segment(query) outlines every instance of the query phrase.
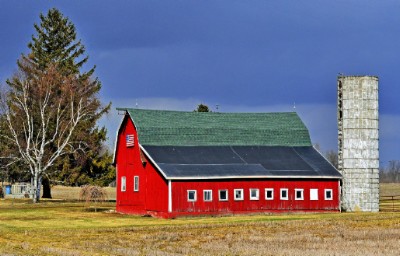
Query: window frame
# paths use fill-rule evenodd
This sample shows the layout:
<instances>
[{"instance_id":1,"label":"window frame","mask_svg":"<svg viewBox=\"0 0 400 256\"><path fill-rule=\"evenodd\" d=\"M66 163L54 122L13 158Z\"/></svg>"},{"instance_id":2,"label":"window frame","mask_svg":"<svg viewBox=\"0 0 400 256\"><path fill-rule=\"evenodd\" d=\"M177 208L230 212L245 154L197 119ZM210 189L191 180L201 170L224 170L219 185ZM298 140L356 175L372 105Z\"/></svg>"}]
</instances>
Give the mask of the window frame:
<instances>
[{"instance_id":1,"label":"window frame","mask_svg":"<svg viewBox=\"0 0 400 256\"><path fill-rule=\"evenodd\" d=\"M187 190L187 201L190 202L196 202L197 200L197 190ZM194 198L192 199L191 200L189 196L191 192L194 192Z\"/></svg>"},{"instance_id":2,"label":"window frame","mask_svg":"<svg viewBox=\"0 0 400 256\"><path fill-rule=\"evenodd\" d=\"M126 176L121 176L121 184L120 186L121 192L126 192Z\"/></svg>"},{"instance_id":3,"label":"window frame","mask_svg":"<svg viewBox=\"0 0 400 256\"><path fill-rule=\"evenodd\" d=\"M295 200L299 201L304 200L304 189L295 189ZM299 197L301 198L297 197L297 192L300 192L301 193L301 197Z\"/></svg>"},{"instance_id":4,"label":"window frame","mask_svg":"<svg viewBox=\"0 0 400 256\"><path fill-rule=\"evenodd\" d=\"M281 188L280 191L280 200L286 200L284 201L289 200L289 189L287 188ZM286 197L283 197L282 194L283 191L286 191Z\"/></svg>"},{"instance_id":5,"label":"window frame","mask_svg":"<svg viewBox=\"0 0 400 256\"><path fill-rule=\"evenodd\" d=\"M139 192L139 179L140 181L139 177L140 176L134 176L134 192Z\"/></svg>"},{"instance_id":6,"label":"window frame","mask_svg":"<svg viewBox=\"0 0 400 256\"><path fill-rule=\"evenodd\" d=\"M260 194L260 192L258 188L250 188L249 190L250 196L250 200L257 201L255 200L259 200ZM252 191L256 191L256 195L254 198L252 195Z\"/></svg>"},{"instance_id":7,"label":"window frame","mask_svg":"<svg viewBox=\"0 0 400 256\"><path fill-rule=\"evenodd\" d=\"M234 189L234 200L237 201L243 201L244 199L244 190L242 189ZM240 198L237 198L236 192L241 192L240 195L241 195Z\"/></svg>"},{"instance_id":8,"label":"window frame","mask_svg":"<svg viewBox=\"0 0 400 256\"><path fill-rule=\"evenodd\" d=\"M317 201L319 200L318 189L319 188L311 188L310 191L310 201ZM314 193L311 191L315 191Z\"/></svg>"},{"instance_id":9,"label":"window frame","mask_svg":"<svg viewBox=\"0 0 400 256\"><path fill-rule=\"evenodd\" d=\"M274 200L274 189L272 188L265 188L265 200ZM270 197L268 197L268 191L270 191L272 196Z\"/></svg>"},{"instance_id":10,"label":"window frame","mask_svg":"<svg viewBox=\"0 0 400 256\"><path fill-rule=\"evenodd\" d=\"M325 189L324 192L324 198L325 200L329 200L329 201L333 200L333 189ZM330 192L330 196L328 199L327 195L327 192Z\"/></svg>"},{"instance_id":11,"label":"window frame","mask_svg":"<svg viewBox=\"0 0 400 256\"><path fill-rule=\"evenodd\" d=\"M222 189L218 190L218 195L219 201L227 201L229 200L229 196L228 189ZM223 192L225 192L226 198L224 199L221 198L221 192L225 191Z\"/></svg>"},{"instance_id":12,"label":"window frame","mask_svg":"<svg viewBox=\"0 0 400 256\"><path fill-rule=\"evenodd\" d=\"M213 199L212 190L203 190L203 201L206 202L212 202ZM206 200L206 193L210 193L210 199L208 200Z\"/></svg>"}]
</instances>

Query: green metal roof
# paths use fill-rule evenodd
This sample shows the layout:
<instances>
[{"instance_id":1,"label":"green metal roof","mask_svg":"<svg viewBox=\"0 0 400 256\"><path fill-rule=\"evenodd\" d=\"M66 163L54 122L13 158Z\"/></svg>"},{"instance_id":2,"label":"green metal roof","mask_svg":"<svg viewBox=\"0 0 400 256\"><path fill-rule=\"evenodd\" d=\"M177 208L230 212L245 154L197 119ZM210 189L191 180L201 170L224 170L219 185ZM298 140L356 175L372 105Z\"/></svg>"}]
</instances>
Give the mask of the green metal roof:
<instances>
[{"instance_id":1,"label":"green metal roof","mask_svg":"<svg viewBox=\"0 0 400 256\"><path fill-rule=\"evenodd\" d=\"M138 131L138 137L140 144L145 145L170 146L277 146L312 146L308 130L297 114L293 112L283 113L234 113L212 112L192 112L136 109L126 108L117 108L117 110L124 110L128 112Z\"/></svg>"}]
</instances>

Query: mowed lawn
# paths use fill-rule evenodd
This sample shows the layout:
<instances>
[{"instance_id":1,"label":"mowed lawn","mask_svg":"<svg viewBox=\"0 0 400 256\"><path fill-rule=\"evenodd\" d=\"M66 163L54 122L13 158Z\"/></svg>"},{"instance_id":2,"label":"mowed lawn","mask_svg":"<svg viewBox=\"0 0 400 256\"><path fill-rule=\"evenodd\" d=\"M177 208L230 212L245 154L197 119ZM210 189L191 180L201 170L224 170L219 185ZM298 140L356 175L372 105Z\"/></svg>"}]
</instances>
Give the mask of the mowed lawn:
<instances>
[{"instance_id":1,"label":"mowed lawn","mask_svg":"<svg viewBox=\"0 0 400 256\"><path fill-rule=\"evenodd\" d=\"M237 216L183 218L168 220L126 215L115 213L114 203L106 203L95 206L77 202L53 200L34 205L25 200L0 200L0 255L400 255L400 212L316 214L297 214ZM400 185L387 185L392 192L384 192L386 184L382 184L382 193L400 193ZM55 198L59 189L64 190L69 199L73 199L67 188L56 188L52 191Z\"/></svg>"}]
</instances>

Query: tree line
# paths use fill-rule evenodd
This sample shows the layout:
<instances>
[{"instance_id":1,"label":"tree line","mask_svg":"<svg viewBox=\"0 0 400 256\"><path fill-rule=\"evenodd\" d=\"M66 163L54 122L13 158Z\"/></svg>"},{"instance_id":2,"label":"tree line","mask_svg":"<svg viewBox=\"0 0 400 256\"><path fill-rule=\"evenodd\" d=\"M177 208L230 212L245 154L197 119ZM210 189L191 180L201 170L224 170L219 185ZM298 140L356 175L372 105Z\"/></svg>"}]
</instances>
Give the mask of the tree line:
<instances>
[{"instance_id":1,"label":"tree line","mask_svg":"<svg viewBox=\"0 0 400 256\"><path fill-rule=\"evenodd\" d=\"M388 166L380 168L379 179L380 177L380 182L387 183L400 183L400 161L398 160L392 160L391 162L390 160Z\"/></svg>"},{"instance_id":2,"label":"tree line","mask_svg":"<svg viewBox=\"0 0 400 256\"><path fill-rule=\"evenodd\" d=\"M398 160L391 160L387 166L381 166L379 172L379 179L381 183L400 183L400 161ZM329 150L324 153L326 159L336 168L338 168L338 153L333 150ZM313 145L319 150L320 150L319 144L315 144L317 145Z\"/></svg>"},{"instance_id":3,"label":"tree line","mask_svg":"<svg viewBox=\"0 0 400 256\"><path fill-rule=\"evenodd\" d=\"M43 183L43 197L51 197L51 183L58 183L69 185L81 185L91 183L106 185L115 179L115 171L112 165L112 157L104 144L107 138L107 131L105 127L99 127L96 122L110 110L111 104L101 104L98 94L101 88L101 81L94 75L95 66L86 71L82 68L89 58L85 53L85 46L78 40L74 24L58 10L53 8L48 11L46 15L40 13L40 24L34 24L36 34L32 36L32 41L28 43L29 53L21 55L17 62L17 71L1 86L0 103L0 179L10 181L30 181L33 187L32 194L34 203L39 201L41 188Z\"/></svg>"}]
</instances>

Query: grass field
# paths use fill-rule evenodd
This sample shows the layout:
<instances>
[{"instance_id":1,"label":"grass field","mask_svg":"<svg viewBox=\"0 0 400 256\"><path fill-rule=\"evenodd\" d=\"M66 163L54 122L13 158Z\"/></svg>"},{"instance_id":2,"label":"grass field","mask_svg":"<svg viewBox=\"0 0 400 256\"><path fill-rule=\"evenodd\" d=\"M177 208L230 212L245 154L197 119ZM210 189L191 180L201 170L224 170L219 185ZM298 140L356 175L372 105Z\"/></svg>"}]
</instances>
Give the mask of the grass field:
<instances>
[{"instance_id":1,"label":"grass field","mask_svg":"<svg viewBox=\"0 0 400 256\"><path fill-rule=\"evenodd\" d=\"M83 203L54 200L34 205L25 200L0 200L0 255L7 255L398 255L400 250L400 212L362 213L320 214L295 214L183 218L168 220L118 214L114 212L114 203L106 203L97 205L98 212L94 212L94 207ZM73 199L67 188L62 188L65 199ZM399 191L400 185L390 185L395 187L393 191ZM52 195L56 197L57 193L55 188Z\"/></svg>"}]
</instances>

